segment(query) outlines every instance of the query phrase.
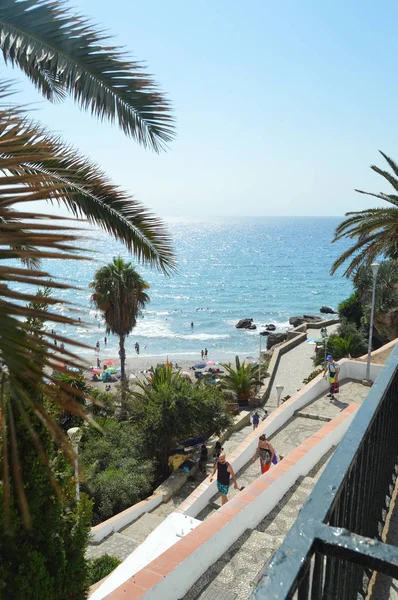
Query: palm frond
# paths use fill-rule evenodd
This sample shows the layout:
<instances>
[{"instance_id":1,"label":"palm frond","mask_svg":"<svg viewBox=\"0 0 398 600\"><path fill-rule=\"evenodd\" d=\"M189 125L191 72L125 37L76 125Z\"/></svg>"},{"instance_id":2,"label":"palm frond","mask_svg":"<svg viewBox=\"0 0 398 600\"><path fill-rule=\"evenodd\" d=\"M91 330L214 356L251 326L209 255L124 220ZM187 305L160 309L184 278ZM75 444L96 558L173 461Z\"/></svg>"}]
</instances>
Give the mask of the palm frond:
<instances>
[{"instance_id":1,"label":"palm frond","mask_svg":"<svg viewBox=\"0 0 398 600\"><path fill-rule=\"evenodd\" d=\"M170 238L161 220L153 216L141 205L109 181L101 170L89 160L81 157L74 148L63 144L60 138L51 135L42 127L16 114L11 110L2 110L0 114L0 171L5 177L0 177L1 195L1 204L4 209L23 201L36 200L42 198L40 183L46 182L47 200L64 204L69 208L75 217L84 217L91 223L99 226L114 237L122 241L141 263L152 265L167 273L175 271L176 265ZM14 214L2 215L8 223L11 219L16 223ZM20 240L16 240L12 247L19 246L26 251Z\"/></svg>"},{"instance_id":2,"label":"palm frond","mask_svg":"<svg viewBox=\"0 0 398 600\"><path fill-rule=\"evenodd\" d=\"M346 213L346 219L336 228L333 242L346 238L357 240L348 250L341 254L331 267L331 274L335 273L337 269L350 259L351 260L343 275L348 277L354 274L354 281L358 276L358 271L361 267L365 267L378 258L383 256L395 258L398 256L398 195L381 193L376 194L357 189L358 193L375 197L392 204L393 208L372 208L360 211ZM372 170L383 177L394 189L398 192L398 167L394 161L381 151L382 155L393 171L394 175L374 165L371 166Z\"/></svg>"},{"instance_id":3,"label":"palm frond","mask_svg":"<svg viewBox=\"0 0 398 600\"><path fill-rule=\"evenodd\" d=\"M5 61L16 65L25 73L44 96L51 100L61 100L69 93L81 108L90 112L101 120L107 119L112 123L116 122L126 134L131 136L141 144L159 151L174 138L174 122L168 101L145 71L141 63L129 59L127 55L118 48L110 45L109 36L92 24L87 18L71 12L64 3L52 0L2 0L0 7L0 45Z\"/></svg>"}]
</instances>

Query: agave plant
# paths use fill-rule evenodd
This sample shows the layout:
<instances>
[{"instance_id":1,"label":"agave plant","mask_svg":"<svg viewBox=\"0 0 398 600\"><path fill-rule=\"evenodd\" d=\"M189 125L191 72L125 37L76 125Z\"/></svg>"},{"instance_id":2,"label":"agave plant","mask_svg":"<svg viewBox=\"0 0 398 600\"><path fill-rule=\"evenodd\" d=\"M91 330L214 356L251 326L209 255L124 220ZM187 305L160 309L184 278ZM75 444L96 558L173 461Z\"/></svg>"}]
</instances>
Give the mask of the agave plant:
<instances>
[{"instance_id":1,"label":"agave plant","mask_svg":"<svg viewBox=\"0 0 398 600\"><path fill-rule=\"evenodd\" d=\"M261 386L265 378L269 376L267 373L259 374L259 366L251 363L246 364L246 362L241 363L239 357L236 355L234 367L227 363L222 365L227 374L221 378L220 384L223 391L227 398L231 398L238 403L247 405L249 401L254 395L258 387Z\"/></svg>"}]
</instances>

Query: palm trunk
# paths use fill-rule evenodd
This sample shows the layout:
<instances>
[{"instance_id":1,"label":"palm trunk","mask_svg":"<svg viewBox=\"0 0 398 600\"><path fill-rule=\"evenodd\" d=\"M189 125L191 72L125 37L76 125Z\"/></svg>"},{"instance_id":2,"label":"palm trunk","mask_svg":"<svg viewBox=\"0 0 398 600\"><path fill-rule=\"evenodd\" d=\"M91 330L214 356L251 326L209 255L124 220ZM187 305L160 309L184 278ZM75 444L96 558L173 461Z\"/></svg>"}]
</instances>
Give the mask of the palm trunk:
<instances>
[{"instance_id":1,"label":"palm trunk","mask_svg":"<svg viewBox=\"0 0 398 600\"><path fill-rule=\"evenodd\" d=\"M120 420L124 420L126 415L126 410L125 401L126 403L127 381L125 371L125 361L126 357L125 346L125 336L120 334L119 343L119 353L121 368L121 401Z\"/></svg>"}]
</instances>

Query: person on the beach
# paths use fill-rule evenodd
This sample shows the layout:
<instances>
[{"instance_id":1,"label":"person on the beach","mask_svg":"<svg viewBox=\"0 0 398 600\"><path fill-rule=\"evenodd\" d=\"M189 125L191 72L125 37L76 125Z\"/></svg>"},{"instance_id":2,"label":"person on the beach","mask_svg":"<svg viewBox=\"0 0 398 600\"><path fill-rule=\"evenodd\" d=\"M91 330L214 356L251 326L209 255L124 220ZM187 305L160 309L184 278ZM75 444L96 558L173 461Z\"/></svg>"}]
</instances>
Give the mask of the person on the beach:
<instances>
[{"instance_id":1,"label":"person on the beach","mask_svg":"<svg viewBox=\"0 0 398 600\"><path fill-rule=\"evenodd\" d=\"M107 345L107 338L105 335L104 340L104 344Z\"/></svg>"},{"instance_id":2,"label":"person on the beach","mask_svg":"<svg viewBox=\"0 0 398 600\"><path fill-rule=\"evenodd\" d=\"M257 411L253 414L252 420L253 430L254 430L258 427L259 423L260 417Z\"/></svg>"},{"instance_id":3,"label":"person on the beach","mask_svg":"<svg viewBox=\"0 0 398 600\"><path fill-rule=\"evenodd\" d=\"M269 470L273 460L275 453L273 446L267 441L265 434L262 434L259 438L257 449L255 454L253 458L253 463L259 455L260 461L260 466L261 474L265 473Z\"/></svg>"},{"instance_id":4,"label":"person on the beach","mask_svg":"<svg viewBox=\"0 0 398 600\"><path fill-rule=\"evenodd\" d=\"M207 358L208 354L208 350L206 347L204 353L205 358Z\"/></svg>"},{"instance_id":5,"label":"person on the beach","mask_svg":"<svg viewBox=\"0 0 398 600\"><path fill-rule=\"evenodd\" d=\"M222 505L224 505L228 500L228 494L230 483L230 478L232 477L234 484L234 489L239 489L236 477L232 467L226 460L226 456L223 452L219 457L219 458L213 470L213 472L210 478L210 484L212 481L216 471L217 471L217 489L221 495Z\"/></svg>"},{"instance_id":6,"label":"person on the beach","mask_svg":"<svg viewBox=\"0 0 398 600\"><path fill-rule=\"evenodd\" d=\"M60 346L60 350L63 351L64 351L65 348L64 343L61 343Z\"/></svg>"},{"instance_id":7,"label":"person on the beach","mask_svg":"<svg viewBox=\"0 0 398 600\"><path fill-rule=\"evenodd\" d=\"M204 356L204 352L205 351L201 350L201 357L203 361Z\"/></svg>"},{"instance_id":8,"label":"person on the beach","mask_svg":"<svg viewBox=\"0 0 398 600\"><path fill-rule=\"evenodd\" d=\"M328 377L329 385L329 392L326 396L334 399L335 388L338 380L339 366L333 359L333 355L327 355L327 362L323 374L324 378Z\"/></svg>"},{"instance_id":9,"label":"person on the beach","mask_svg":"<svg viewBox=\"0 0 398 600\"><path fill-rule=\"evenodd\" d=\"M100 345L99 341L97 341L95 349L95 351L99 353L100 351Z\"/></svg>"},{"instance_id":10,"label":"person on the beach","mask_svg":"<svg viewBox=\"0 0 398 600\"><path fill-rule=\"evenodd\" d=\"M101 368L101 362L99 358L97 356L97 368Z\"/></svg>"},{"instance_id":11,"label":"person on the beach","mask_svg":"<svg viewBox=\"0 0 398 600\"><path fill-rule=\"evenodd\" d=\"M192 330L194 327L194 323L192 320L191 325Z\"/></svg>"},{"instance_id":12,"label":"person on the beach","mask_svg":"<svg viewBox=\"0 0 398 600\"><path fill-rule=\"evenodd\" d=\"M202 473L206 473L206 469L208 458L208 451L206 445L202 445L201 448L201 452L199 462L199 466L200 470Z\"/></svg>"}]
</instances>

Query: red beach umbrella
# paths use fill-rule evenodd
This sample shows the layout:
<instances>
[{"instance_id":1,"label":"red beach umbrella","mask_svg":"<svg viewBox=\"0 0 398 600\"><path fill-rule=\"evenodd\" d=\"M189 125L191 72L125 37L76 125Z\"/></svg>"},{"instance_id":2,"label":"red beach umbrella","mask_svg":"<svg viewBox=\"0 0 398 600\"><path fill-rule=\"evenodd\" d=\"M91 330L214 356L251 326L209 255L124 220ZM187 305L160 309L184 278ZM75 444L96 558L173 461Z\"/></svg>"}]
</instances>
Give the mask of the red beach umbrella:
<instances>
[{"instance_id":1,"label":"red beach umbrella","mask_svg":"<svg viewBox=\"0 0 398 600\"><path fill-rule=\"evenodd\" d=\"M102 364L107 365L112 365L116 364L116 361L114 360L107 360Z\"/></svg>"}]
</instances>

